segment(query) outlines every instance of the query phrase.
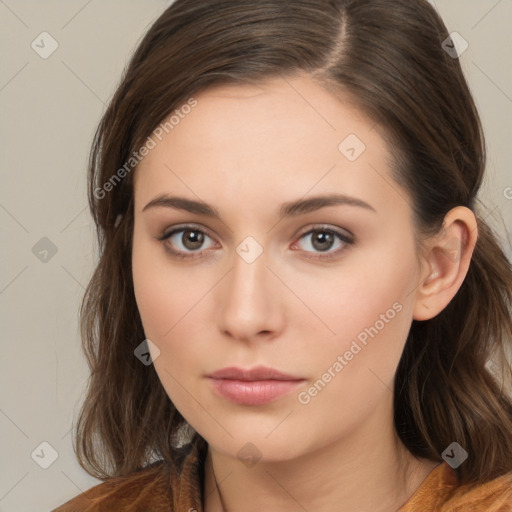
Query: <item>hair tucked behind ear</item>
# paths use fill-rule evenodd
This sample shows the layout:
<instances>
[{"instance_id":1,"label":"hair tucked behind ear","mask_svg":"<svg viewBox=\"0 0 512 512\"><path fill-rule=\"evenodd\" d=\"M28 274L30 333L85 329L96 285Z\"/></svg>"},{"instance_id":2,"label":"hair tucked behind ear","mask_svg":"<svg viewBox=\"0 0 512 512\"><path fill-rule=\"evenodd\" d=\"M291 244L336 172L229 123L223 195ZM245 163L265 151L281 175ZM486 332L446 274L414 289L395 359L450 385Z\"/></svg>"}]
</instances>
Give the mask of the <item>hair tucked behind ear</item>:
<instances>
[{"instance_id":1,"label":"hair tucked behind ear","mask_svg":"<svg viewBox=\"0 0 512 512\"><path fill-rule=\"evenodd\" d=\"M437 13L426 0L296 0L287 3L280 0L176 0L155 22L138 47L99 126L92 149L89 170L89 202L99 241L100 259L84 298L81 314L82 339L91 369L91 378L77 426L76 449L80 463L89 473L100 478L128 473L146 465L154 457L170 460L185 421L166 395L152 365L144 366L132 353L145 337L132 288L131 257L133 226L133 164L127 165L159 123L195 93L220 83L256 83L265 79L306 73L344 100L350 99L373 120L389 146L394 179L410 196L419 243L439 230L446 212L459 204L474 210L485 167L485 148L479 116L458 61L447 54L441 45L450 35ZM468 452L468 458L457 470L462 483L487 480L512 471L512 404L507 391L512 381L510 361L504 357L512 347L511 289L512 269L490 228L478 217L479 236L467 277L448 307L430 321L413 321L395 379L395 425L399 436L413 454L441 461L441 454L454 440ZM503 366L497 379L485 366L492 355Z\"/></svg>"},{"instance_id":2,"label":"hair tucked behind ear","mask_svg":"<svg viewBox=\"0 0 512 512\"><path fill-rule=\"evenodd\" d=\"M512 268L487 224L478 220L479 236L467 276L457 294L447 307L433 319L422 322L413 322L407 343L398 368L395 383L395 423L398 433L412 453L435 460L454 440L468 452L468 460L460 466L459 471L465 482L491 480L512 470L512 405L509 385L512 381L510 361L510 342L512 335L510 312L512 301Z\"/></svg>"}]
</instances>

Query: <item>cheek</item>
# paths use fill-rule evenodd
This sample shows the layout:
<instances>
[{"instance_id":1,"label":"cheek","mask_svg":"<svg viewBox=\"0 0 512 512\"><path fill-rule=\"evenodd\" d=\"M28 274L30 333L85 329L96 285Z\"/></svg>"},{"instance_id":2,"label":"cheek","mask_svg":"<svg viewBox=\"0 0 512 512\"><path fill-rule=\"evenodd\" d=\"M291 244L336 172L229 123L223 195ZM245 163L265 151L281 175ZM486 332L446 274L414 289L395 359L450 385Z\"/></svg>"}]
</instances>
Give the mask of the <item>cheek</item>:
<instances>
[{"instance_id":1,"label":"cheek","mask_svg":"<svg viewBox=\"0 0 512 512\"><path fill-rule=\"evenodd\" d=\"M132 256L132 271L135 297L145 334L158 348L160 353L154 362L155 368L169 393L173 380L170 375L175 376L181 382L189 374L193 374L195 369L201 370L198 364L204 351L203 345L192 340L206 340L203 326L211 326L211 322L207 322L204 308L208 301L208 294L212 286L212 279L200 272L193 273L177 266L170 265L163 247L153 246L151 242L141 241L134 237Z\"/></svg>"},{"instance_id":2,"label":"cheek","mask_svg":"<svg viewBox=\"0 0 512 512\"><path fill-rule=\"evenodd\" d=\"M143 244L134 241L132 257L132 269L135 298L146 336L151 339L159 339L174 323L174 315L176 311L177 301L176 296L163 269L155 261L153 251L148 250Z\"/></svg>"},{"instance_id":3,"label":"cheek","mask_svg":"<svg viewBox=\"0 0 512 512\"><path fill-rule=\"evenodd\" d=\"M191 310L201 297L202 288L196 281L192 282L190 273L172 267L167 260L167 256L163 248L155 243L139 239L135 233L132 254L132 270L135 298L144 328L146 336L151 339L163 341L174 330L174 326Z\"/></svg>"},{"instance_id":4,"label":"cheek","mask_svg":"<svg viewBox=\"0 0 512 512\"><path fill-rule=\"evenodd\" d=\"M413 299L414 280L417 272L414 256L392 248L383 256L384 248L367 254L358 253L356 257L347 258L336 270L329 270L324 273L317 272L311 275L300 273L286 275L288 282L293 282L294 290L298 296L304 298L304 303L313 314L297 315L295 322L301 323L304 328L316 328L327 341L331 336L333 341L337 339L342 343L375 324L382 331L382 321L385 321L386 331L397 328L402 332L409 319L406 313Z\"/></svg>"},{"instance_id":5,"label":"cheek","mask_svg":"<svg viewBox=\"0 0 512 512\"><path fill-rule=\"evenodd\" d=\"M186 273L177 271L171 273L169 265L165 265L165 257L147 243L140 243L135 237L132 254L132 270L135 296L145 335L149 339L158 347L159 355L154 360L154 367L167 394L179 410L187 415L191 414L188 395L179 384L188 382L198 361L198 355L193 352L194 346L186 339L194 335L195 323L189 322L191 312L198 301L198 294L187 280Z\"/></svg>"},{"instance_id":6,"label":"cheek","mask_svg":"<svg viewBox=\"0 0 512 512\"><path fill-rule=\"evenodd\" d=\"M381 270L359 279L352 286L345 280L344 286L334 287L333 296L343 297L343 301L324 301L325 312L329 312L330 325L337 335L330 338L328 331L314 351L309 350L311 364L314 368L315 377L299 397L299 403L304 405L303 413L310 418L321 418L328 431L335 437L341 428L350 429L377 408L383 399L393 392L393 381L412 320L412 307L408 296L410 280L407 269L395 267L385 272Z\"/></svg>"},{"instance_id":7,"label":"cheek","mask_svg":"<svg viewBox=\"0 0 512 512\"><path fill-rule=\"evenodd\" d=\"M315 281L315 288L308 296L308 304L323 322L324 326L310 315L302 321L301 331L311 331L315 322L317 332L322 332L322 350L315 350L314 356L317 371L327 371L336 361L338 356L346 356L343 371L347 382L362 382L369 379L380 384L369 371L370 367L386 384L391 383L403 349L412 320L413 298L412 290L417 269L411 244L403 244L400 249L390 246L374 252L371 259L362 257L341 269L338 275L326 274L325 279ZM306 293L307 283L303 280L302 293Z\"/></svg>"}]
</instances>

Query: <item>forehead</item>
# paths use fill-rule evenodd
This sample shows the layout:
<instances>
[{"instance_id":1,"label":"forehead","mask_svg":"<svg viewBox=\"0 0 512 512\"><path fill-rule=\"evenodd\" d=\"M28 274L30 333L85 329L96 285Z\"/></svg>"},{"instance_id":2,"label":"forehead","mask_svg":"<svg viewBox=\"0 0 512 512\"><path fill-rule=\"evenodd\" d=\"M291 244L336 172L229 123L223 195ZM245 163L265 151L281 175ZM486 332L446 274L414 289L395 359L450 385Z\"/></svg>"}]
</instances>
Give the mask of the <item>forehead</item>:
<instances>
[{"instance_id":1,"label":"forehead","mask_svg":"<svg viewBox=\"0 0 512 512\"><path fill-rule=\"evenodd\" d=\"M349 101L334 95L308 77L273 79L257 85L223 85L210 88L193 97L197 103L168 131L138 166L135 175L136 209L141 210L143 202L160 193L177 191L220 199L226 204L227 198L260 201L296 199L310 192L318 193L337 191L372 198L375 204L389 202L390 195L397 194L398 184L389 185L389 150L377 130L377 126Z\"/></svg>"}]
</instances>

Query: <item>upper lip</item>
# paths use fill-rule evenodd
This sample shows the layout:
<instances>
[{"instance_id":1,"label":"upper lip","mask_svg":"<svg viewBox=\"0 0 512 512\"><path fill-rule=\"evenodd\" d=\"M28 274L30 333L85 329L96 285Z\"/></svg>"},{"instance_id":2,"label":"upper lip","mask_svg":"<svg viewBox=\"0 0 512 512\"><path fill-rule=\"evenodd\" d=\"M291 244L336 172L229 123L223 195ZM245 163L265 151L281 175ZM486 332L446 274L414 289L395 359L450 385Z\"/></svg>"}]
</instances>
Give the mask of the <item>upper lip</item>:
<instances>
[{"instance_id":1,"label":"upper lip","mask_svg":"<svg viewBox=\"0 0 512 512\"><path fill-rule=\"evenodd\" d=\"M208 377L220 379L229 379L247 381L270 380L292 381L295 380L304 380L300 377L293 376L265 366L257 366L257 367L246 369L235 367L227 367L209 374Z\"/></svg>"}]
</instances>

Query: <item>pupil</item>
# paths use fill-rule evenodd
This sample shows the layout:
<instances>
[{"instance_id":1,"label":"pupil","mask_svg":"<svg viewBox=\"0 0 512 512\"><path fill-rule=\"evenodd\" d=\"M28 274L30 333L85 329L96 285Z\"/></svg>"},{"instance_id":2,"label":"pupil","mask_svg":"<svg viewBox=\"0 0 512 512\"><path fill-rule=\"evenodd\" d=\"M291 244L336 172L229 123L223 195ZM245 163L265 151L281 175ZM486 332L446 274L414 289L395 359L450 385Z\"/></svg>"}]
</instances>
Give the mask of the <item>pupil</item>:
<instances>
[{"instance_id":1,"label":"pupil","mask_svg":"<svg viewBox=\"0 0 512 512\"><path fill-rule=\"evenodd\" d=\"M184 245L188 249L195 249L200 248L203 243L204 239L204 234L197 231L192 231L190 230L183 233L182 241Z\"/></svg>"},{"instance_id":2,"label":"pupil","mask_svg":"<svg viewBox=\"0 0 512 512\"><path fill-rule=\"evenodd\" d=\"M333 235L331 233L323 232L318 232L313 238L313 245L317 250L324 251L328 249L332 246L334 239Z\"/></svg>"}]
</instances>

